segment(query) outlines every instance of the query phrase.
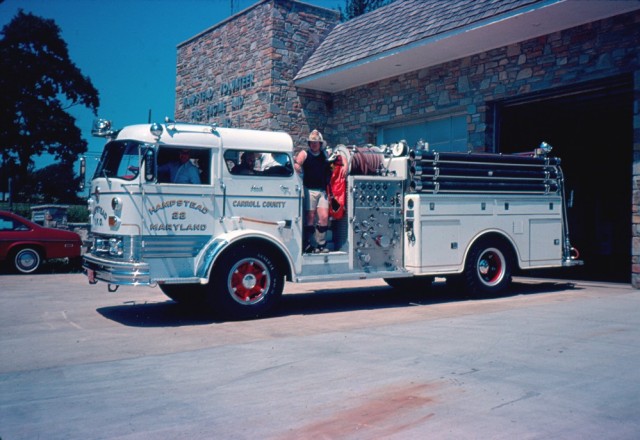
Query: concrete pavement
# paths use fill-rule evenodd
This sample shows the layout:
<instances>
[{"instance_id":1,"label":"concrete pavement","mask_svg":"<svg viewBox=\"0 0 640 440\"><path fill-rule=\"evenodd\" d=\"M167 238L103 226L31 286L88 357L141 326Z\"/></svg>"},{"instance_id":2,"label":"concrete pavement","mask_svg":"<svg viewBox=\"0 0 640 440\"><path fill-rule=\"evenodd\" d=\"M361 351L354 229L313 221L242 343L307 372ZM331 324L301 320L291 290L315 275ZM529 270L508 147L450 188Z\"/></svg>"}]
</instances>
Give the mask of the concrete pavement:
<instances>
[{"instance_id":1,"label":"concrete pavement","mask_svg":"<svg viewBox=\"0 0 640 440\"><path fill-rule=\"evenodd\" d=\"M44 438L51 439L432 439L635 439L640 437L640 325L640 292L625 284L516 279L514 293L504 298L469 301L439 285L429 294L396 292L378 281L290 285L279 315L257 321L216 322L196 311L187 311L163 297L158 288L122 288L115 294L107 294L105 285L89 286L81 275L0 276L0 437L4 440Z\"/></svg>"}]
</instances>

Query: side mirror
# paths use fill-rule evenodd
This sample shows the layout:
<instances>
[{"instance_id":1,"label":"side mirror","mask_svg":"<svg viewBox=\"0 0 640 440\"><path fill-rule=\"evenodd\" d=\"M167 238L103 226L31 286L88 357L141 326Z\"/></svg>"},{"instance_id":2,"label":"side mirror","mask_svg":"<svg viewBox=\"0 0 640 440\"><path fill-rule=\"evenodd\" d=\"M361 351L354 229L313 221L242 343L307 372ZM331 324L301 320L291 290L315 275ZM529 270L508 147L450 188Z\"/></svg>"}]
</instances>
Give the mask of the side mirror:
<instances>
[{"instance_id":1,"label":"side mirror","mask_svg":"<svg viewBox=\"0 0 640 440\"><path fill-rule=\"evenodd\" d=\"M155 179L156 171L155 150L152 148L148 148L144 156L145 180L147 182L153 182Z\"/></svg>"}]
</instances>

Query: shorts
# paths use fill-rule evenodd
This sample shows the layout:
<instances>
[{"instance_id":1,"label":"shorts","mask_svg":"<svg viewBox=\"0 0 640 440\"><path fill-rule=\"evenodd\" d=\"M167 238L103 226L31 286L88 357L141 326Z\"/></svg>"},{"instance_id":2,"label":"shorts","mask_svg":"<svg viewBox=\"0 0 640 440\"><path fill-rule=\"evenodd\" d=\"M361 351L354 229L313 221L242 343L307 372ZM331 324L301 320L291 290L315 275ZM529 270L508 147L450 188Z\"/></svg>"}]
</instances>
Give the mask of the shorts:
<instances>
[{"instance_id":1,"label":"shorts","mask_svg":"<svg viewBox=\"0 0 640 440\"><path fill-rule=\"evenodd\" d=\"M329 207L326 191L317 189L304 188L304 205L306 211L314 211L318 208L324 208L328 209Z\"/></svg>"}]
</instances>

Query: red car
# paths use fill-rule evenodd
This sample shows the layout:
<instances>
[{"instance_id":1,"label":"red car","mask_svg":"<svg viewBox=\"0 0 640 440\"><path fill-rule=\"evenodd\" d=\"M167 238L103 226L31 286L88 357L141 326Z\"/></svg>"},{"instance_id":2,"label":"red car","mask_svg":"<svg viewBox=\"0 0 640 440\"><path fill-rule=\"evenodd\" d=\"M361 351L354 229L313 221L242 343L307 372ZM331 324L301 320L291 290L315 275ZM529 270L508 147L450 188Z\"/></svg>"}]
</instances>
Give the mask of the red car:
<instances>
[{"instance_id":1,"label":"red car","mask_svg":"<svg viewBox=\"0 0 640 440\"><path fill-rule=\"evenodd\" d=\"M20 273L27 274L37 271L43 261L56 258L67 258L71 261L77 261L81 257L82 249L82 241L80 236L76 233L59 229L47 228L41 226L13 213L6 211L0 211L0 261L8 264L10 268Z\"/></svg>"}]
</instances>

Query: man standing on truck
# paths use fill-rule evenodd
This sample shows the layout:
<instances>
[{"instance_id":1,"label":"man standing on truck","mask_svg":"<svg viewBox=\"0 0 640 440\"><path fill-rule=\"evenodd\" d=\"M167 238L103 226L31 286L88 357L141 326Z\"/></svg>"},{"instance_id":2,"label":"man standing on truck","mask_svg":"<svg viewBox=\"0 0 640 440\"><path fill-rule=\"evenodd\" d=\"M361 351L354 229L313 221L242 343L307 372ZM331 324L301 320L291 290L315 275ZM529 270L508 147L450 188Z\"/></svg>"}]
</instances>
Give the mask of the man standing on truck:
<instances>
[{"instance_id":1,"label":"man standing on truck","mask_svg":"<svg viewBox=\"0 0 640 440\"><path fill-rule=\"evenodd\" d=\"M304 253L326 253L330 251L326 248L326 233L328 229L329 207L326 189L329 182L331 171L324 149L324 141L321 133L314 129L310 134L308 140L309 149L300 151L295 158L294 165L296 172L302 174L304 187L305 221L305 228L304 232L305 240Z\"/></svg>"}]
</instances>

